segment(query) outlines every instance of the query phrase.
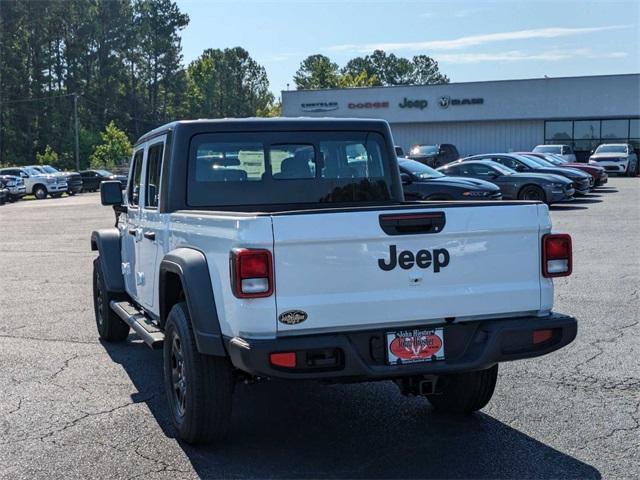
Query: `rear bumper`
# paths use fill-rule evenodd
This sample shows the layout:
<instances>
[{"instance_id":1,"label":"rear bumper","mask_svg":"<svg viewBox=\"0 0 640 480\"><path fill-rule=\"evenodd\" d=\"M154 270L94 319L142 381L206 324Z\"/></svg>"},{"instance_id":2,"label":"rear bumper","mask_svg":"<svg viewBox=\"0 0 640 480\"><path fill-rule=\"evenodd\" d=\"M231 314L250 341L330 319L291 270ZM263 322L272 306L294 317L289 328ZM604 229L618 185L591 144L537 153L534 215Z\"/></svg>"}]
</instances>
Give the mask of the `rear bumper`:
<instances>
[{"instance_id":1,"label":"rear bumper","mask_svg":"<svg viewBox=\"0 0 640 480\"><path fill-rule=\"evenodd\" d=\"M444 329L445 360L401 365L386 365L386 330L286 337L270 340L248 340L237 337L224 339L232 363L236 368L254 375L292 379L318 379L350 381L380 380L411 376L433 374L437 375L485 369L499 362L535 357L560 349L573 341L577 332L577 322L575 318L558 314L552 314L546 317L523 317L481 321L458 324L441 325ZM274 367L270 363L270 353L296 352L297 368ZM533 330L548 330L553 332L551 338L539 344L533 344ZM309 358L321 358L327 351L335 355L335 362L320 361L318 365L311 365ZM435 328L435 324L424 328ZM392 330L402 330L401 326Z\"/></svg>"}]
</instances>

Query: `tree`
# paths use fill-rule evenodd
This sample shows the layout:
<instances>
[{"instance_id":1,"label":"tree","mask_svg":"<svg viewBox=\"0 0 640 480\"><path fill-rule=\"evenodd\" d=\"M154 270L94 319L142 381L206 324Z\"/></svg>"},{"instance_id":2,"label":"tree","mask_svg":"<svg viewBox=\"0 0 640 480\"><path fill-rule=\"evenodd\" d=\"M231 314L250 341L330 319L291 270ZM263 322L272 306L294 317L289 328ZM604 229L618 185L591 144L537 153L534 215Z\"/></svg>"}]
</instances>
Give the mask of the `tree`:
<instances>
[{"instance_id":1,"label":"tree","mask_svg":"<svg viewBox=\"0 0 640 480\"><path fill-rule=\"evenodd\" d=\"M52 149L50 145L46 145L45 150L41 152L36 153L36 163L39 165L50 165L54 166L58 164L58 154Z\"/></svg>"},{"instance_id":2,"label":"tree","mask_svg":"<svg viewBox=\"0 0 640 480\"><path fill-rule=\"evenodd\" d=\"M354 76L352 74L348 73L340 75L339 80L339 87L342 88L367 87L375 86L379 86L379 81L376 75L370 75L364 70L358 74Z\"/></svg>"},{"instance_id":3,"label":"tree","mask_svg":"<svg viewBox=\"0 0 640 480\"><path fill-rule=\"evenodd\" d=\"M282 117L282 103L279 99L273 102L264 109L258 110L256 116L261 117Z\"/></svg>"},{"instance_id":4,"label":"tree","mask_svg":"<svg viewBox=\"0 0 640 480\"><path fill-rule=\"evenodd\" d=\"M300 63L300 67L295 74L294 79L297 89L315 89L338 88L340 80L340 74L338 65L325 56L320 54L316 54L308 57Z\"/></svg>"},{"instance_id":5,"label":"tree","mask_svg":"<svg viewBox=\"0 0 640 480\"><path fill-rule=\"evenodd\" d=\"M357 57L349 61L342 70L343 75L356 76L362 72L366 72L368 77L377 79L376 85L382 86L399 85L413 85L449 83L448 77L440 72L436 61L426 55L415 55L412 60L387 53L381 50L376 50L370 55L363 57Z\"/></svg>"},{"instance_id":6,"label":"tree","mask_svg":"<svg viewBox=\"0 0 640 480\"><path fill-rule=\"evenodd\" d=\"M209 49L204 51L202 55L188 66L186 75L189 102L188 115L202 118L237 117L255 116L259 112L264 111L273 103L273 96L269 90L269 84L265 69L255 61L251 57L247 51L240 47L222 50L218 49Z\"/></svg>"},{"instance_id":7,"label":"tree","mask_svg":"<svg viewBox=\"0 0 640 480\"><path fill-rule=\"evenodd\" d=\"M90 164L91 168L98 168L111 169L124 164L129 160L132 152L132 146L125 132L119 129L112 120L101 134L102 143L96 146L94 151L90 158Z\"/></svg>"}]
</instances>

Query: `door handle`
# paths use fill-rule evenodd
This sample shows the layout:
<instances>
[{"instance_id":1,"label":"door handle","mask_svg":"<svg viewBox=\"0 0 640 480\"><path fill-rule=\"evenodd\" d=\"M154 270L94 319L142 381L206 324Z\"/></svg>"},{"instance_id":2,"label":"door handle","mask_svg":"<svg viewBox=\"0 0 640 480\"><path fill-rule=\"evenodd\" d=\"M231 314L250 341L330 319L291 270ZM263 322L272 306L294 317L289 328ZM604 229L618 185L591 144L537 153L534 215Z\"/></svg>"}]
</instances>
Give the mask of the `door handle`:
<instances>
[{"instance_id":1,"label":"door handle","mask_svg":"<svg viewBox=\"0 0 640 480\"><path fill-rule=\"evenodd\" d=\"M143 234L144 237L150 240L155 241L156 237L156 233L152 231L145 231Z\"/></svg>"},{"instance_id":2,"label":"door handle","mask_svg":"<svg viewBox=\"0 0 640 480\"><path fill-rule=\"evenodd\" d=\"M130 228L129 227L128 232L131 235L136 236L137 232L137 229L135 228Z\"/></svg>"}]
</instances>

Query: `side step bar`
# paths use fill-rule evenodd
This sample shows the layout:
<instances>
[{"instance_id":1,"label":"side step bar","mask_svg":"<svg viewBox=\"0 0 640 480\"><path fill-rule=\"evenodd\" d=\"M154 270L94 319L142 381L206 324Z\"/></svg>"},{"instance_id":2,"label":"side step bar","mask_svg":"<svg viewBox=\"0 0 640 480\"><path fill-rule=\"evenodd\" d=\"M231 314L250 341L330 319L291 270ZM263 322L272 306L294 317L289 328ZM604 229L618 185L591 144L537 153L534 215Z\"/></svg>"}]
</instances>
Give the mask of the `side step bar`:
<instances>
[{"instance_id":1,"label":"side step bar","mask_svg":"<svg viewBox=\"0 0 640 480\"><path fill-rule=\"evenodd\" d=\"M126 301L110 301L110 308L127 324L132 328L135 332L150 348L155 349L160 348L163 344L165 336L163 332L142 312L130 303Z\"/></svg>"}]
</instances>

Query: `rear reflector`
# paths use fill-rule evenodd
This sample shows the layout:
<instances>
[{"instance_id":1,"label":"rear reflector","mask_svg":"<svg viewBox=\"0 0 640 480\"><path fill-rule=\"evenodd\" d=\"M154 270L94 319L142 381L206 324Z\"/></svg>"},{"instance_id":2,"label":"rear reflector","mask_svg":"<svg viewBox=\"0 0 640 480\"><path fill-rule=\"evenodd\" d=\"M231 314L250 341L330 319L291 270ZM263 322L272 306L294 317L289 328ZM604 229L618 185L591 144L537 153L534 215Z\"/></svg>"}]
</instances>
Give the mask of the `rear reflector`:
<instances>
[{"instance_id":1,"label":"rear reflector","mask_svg":"<svg viewBox=\"0 0 640 480\"><path fill-rule=\"evenodd\" d=\"M296 352L283 352L281 353L270 353L270 363L274 366L282 367L287 368L296 368Z\"/></svg>"},{"instance_id":2,"label":"rear reflector","mask_svg":"<svg viewBox=\"0 0 640 480\"><path fill-rule=\"evenodd\" d=\"M533 343L534 345L538 344L543 343L552 338L553 332L551 329L547 329L543 330L534 330L532 336Z\"/></svg>"},{"instance_id":3,"label":"rear reflector","mask_svg":"<svg viewBox=\"0 0 640 480\"><path fill-rule=\"evenodd\" d=\"M273 277L272 256L270 250L258 249L243 249L241 248L232 250L230 261L232 284L234 295L239 298L250 298L269 297L273 292Z\"/></svg>"},{"instance_id":4,"label":"rear reflector","mask_svg":"<svg viewBox=\"0 0 640 480\"><path fill-rule=\"evenodd\" d=\"M572 273L572 246L571 237L567 234L547 234L542 237L542 270L543 276L547 278L556 277L567 276Z\"/></svg>"}]
</instances>

